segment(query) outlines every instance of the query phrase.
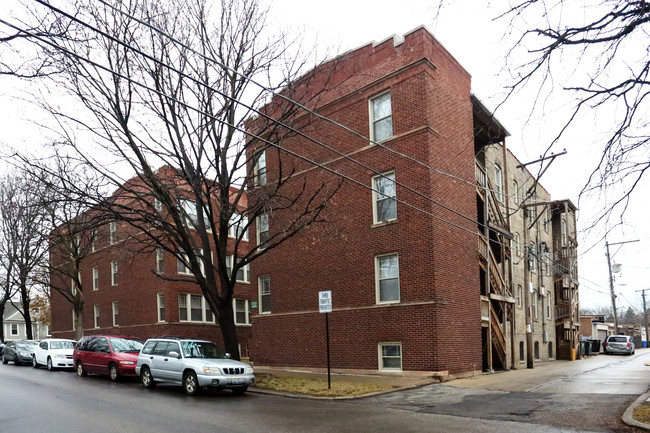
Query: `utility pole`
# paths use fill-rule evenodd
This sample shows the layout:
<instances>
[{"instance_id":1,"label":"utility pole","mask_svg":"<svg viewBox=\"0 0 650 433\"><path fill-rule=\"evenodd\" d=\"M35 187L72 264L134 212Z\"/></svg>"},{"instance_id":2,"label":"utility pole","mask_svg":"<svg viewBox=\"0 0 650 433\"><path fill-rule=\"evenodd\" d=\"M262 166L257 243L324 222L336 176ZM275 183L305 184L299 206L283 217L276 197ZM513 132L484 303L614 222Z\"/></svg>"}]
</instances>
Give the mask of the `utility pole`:
<instances>
[{"instance_id":1,"label":"utility pole","mask_svg":"<svg viewBox=\"0 0 650 433\"><path fill-rule=\"evenodd\" d=\"M611 257L609 249L609 245L620 245L635 242L639 242L638 238L637 240L617 242L618 243L608 243L606 239L606 253L609 273L610 291L612 305L612 309L614 318L614 334L618 336L618 320L616 308L616 296L614 290L613 277L611 261Z\"/></svg>"},{"instance_id":2,"label":"utility pole","mask_svg":"<svg viewBox=\"0 0 650 433\"><path fill-rule=\"evenodd\" d=\"M645 291L650 289L644 289L636 292L642 292L643 307L644 313L644 325L646 337L646 342L649 341L648 326L648 315L647 311L646 302Z\"/></svg>"}]
</instances>

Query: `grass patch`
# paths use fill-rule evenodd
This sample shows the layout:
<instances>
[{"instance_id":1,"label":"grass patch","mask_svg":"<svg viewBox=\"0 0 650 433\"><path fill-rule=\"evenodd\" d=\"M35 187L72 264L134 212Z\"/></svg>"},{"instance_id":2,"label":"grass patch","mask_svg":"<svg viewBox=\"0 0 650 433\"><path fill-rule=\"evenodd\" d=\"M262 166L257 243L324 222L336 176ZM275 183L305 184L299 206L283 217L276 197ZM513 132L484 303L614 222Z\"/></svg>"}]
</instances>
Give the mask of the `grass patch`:
<instances>
[{"instance_id":1,"label":"grass patch","mask_svg":"<svg viewBox=\"0 0 650 433\"><path fill-rule=\"evenodd\" d=\"M315 396L358 396L375 392L392 389L392 386L373 383L362 383L334 380L331 383L331 389L328 389L327 379L323 379L287 376L279 376L268 374L255 374L255 386L261 389L273 390Z\"/></svg>"},{"instance_id":2,"label":"grass patch","mask_svg":"<svg viewBox=\"0 0 650 433\"><path fill-rule=\"evenodd\" d=\"M646 403L639 405L634 411L633 414L633 418L638 421L650 424L650 404Z\"/></svg>"}]
</instances>

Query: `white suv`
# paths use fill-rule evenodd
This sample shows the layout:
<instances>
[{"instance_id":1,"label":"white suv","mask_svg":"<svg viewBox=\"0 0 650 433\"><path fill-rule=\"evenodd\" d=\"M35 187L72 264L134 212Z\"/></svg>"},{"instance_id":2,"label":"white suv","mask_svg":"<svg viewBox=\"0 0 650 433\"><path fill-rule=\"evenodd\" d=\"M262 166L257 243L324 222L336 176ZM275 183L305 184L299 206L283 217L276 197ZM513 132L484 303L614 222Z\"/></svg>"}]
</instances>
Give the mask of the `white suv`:
<instances>
[{"instance_id":1,"label":"white suv","mask_svg":"<svg viewBox=\"0 0 650 433\"><path fill-rule=\"evenodd\" d=\"M230 359L230 355L223 352L220 348L210 341L172 337L161 337L147 340L138 357L135 370L145 388L153 388L158 381L182 385L184 392L189 395L195 395L201 388L210 387L220 389L229 388L236 394L242 394L246 391L248 386L254 383L254 376L252 367L248 364Z\"/></svg>"}]
</instances>

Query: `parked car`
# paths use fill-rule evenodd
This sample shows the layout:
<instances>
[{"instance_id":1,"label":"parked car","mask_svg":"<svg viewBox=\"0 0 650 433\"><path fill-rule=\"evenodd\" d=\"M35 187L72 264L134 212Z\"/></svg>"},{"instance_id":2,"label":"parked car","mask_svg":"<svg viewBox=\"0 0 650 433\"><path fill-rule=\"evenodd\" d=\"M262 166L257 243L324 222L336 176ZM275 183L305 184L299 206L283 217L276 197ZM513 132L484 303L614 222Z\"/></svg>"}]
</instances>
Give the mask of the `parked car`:
<instances>
[{"instance_id":1,"label":"parked car","mask_svg":"<svg viewBox=\"0 0 650 433\"><path fill-rule=\"evenodd\" d=\"M632 337L623 335L609 335L606 339L603 345L603 349L605 354L611 354L620 353L628 355L631 355L635 353L635 346Z\"/></svg>"},{"instance_id":2,"label":"parked car","mask_svg":"<svg viewBox=\"0 0 650 433\"><path fill-rule=\"evenodd\" d=\"M85 376L89 373L104 375L108 375L112 381L116 381L125 376L137 376L135 372L135 367L139 353L143 345L141 341L133 337L125 336L97 335L81 338L75 347L73 354L73 361L78 376Z\"/></svg>"},{"instance_id":3,"label":"parked car","mask_svg":"<svg viewBox=\"0 0 650 433\"><path fill-rule=\"evenodd\" d=\"M152 388L158 383L164 382L181 385L185 393L189 395L195 395L201 388L208 387L219 389L229 388L236 394L242 394L246 391L248 386L253 384L255 379L252 367L245 363L230 359L230 354L224 353L216 344L204 340L169 337L148 339L137 359L135 371L140 377L142 384L145 388Z\"/></svg>"},{"instance_id":4,"label":"parked car","mask_svg":"<svg viewBox=\"0 0 650 433\"><path fill-rule=\"evenodd\" d=\"M17 366L23 364L32 364L32 355L35 349L38 345L38 342L33 340L15 340L7 343L3 349L2 358L2 363L6 364L10 361L14 363Z\"/></svg>"},{"instance_id":5,"label":"parked car","mask_svg":"<svg viewBox=\"0 0 650 433\"><path fill-rule=\"evenodd\" d=\"M2 355L4 346L5 346L5 343L1 341L0 342L0 356Z\"/></svg>"},{"instance_id":6,"label":"parked car","mask_svg":"<svg viewBox=\"0 0 650 433\"><path fill-rule=\"evenodd\" d=\"M64 339L43 339L35 349L32 361L32 365L37 368L42 365L47 366L48 371L51 371L56 368L74 368L73 358L73 354L76 341Z\"/></svg>"}]
</instances>

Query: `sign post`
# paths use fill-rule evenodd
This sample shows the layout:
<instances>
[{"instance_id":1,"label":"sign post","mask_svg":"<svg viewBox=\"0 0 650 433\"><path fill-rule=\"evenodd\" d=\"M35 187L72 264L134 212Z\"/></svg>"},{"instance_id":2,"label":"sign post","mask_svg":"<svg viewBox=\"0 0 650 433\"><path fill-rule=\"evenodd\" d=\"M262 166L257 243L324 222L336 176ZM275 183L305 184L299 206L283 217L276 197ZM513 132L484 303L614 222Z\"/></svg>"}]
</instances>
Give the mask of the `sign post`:
<instances>
[{"instance_id":1,"label":"sign post","mask_svg":"<svg viewBox=\"0 0 650 433\"><path fill-rule=\"evenodd\" d=\"M319 291L319 313L325 313L326 335L327 364L328 380L328 389L331 389L331 376L330 355L329 332L329 326L328 313L332 311L332 297L331 290L326 291Z\"/></svg>"}]
</instances>

